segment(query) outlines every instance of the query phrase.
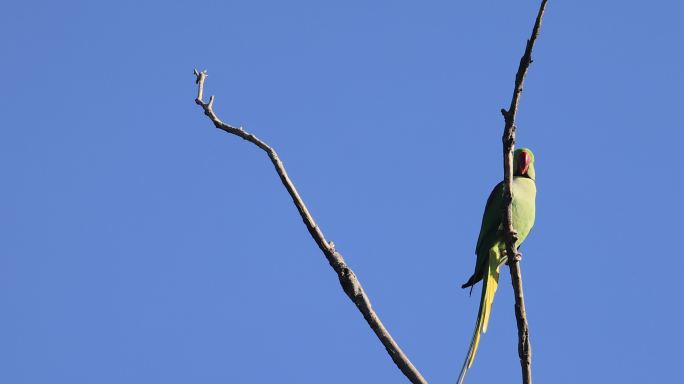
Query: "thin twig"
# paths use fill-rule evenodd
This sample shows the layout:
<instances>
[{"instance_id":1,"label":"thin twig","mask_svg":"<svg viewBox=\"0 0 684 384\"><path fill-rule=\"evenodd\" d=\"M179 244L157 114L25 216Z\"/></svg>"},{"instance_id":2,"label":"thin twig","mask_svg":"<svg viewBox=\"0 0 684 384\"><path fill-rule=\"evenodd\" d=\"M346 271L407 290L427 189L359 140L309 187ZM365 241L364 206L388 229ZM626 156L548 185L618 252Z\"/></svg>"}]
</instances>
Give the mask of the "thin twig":
<instances>
[{"instance_id":1,"label":"thin twig","mask_svg":"<svg viewBox=\"0 0 684 384\"><path fill-rule=\"evenodd\" d=\"M289 193L307 228L312 237L325 256L331 266L337 274L343 290L350 299L354 303L382 343L396 365L413 384L428 384L420 373L413 365L389 333L372 307L369 299L356 275L346 263L343 257L336 249L332 241L327 241L321 230L315 222L288 175L282 162L273 148L260 139L240 127L235 127L221 121L213 111L213 103L215 97L211 96L208 103L203 102L203 94L204 82L207 76L207 72L194 70L198 87L198 95L195 101L204 111L216 127L224 131L238 136L252 143L265 151L271 160L283 184Z\"/></svg>"},{"instance_id":2,"label":"thin twig","mask_svg":"<svg viewBox=\"0 0 684 384\"><path fill-rule=\"evenodd\" d=\"M509 110L501 109L505 122L505 126L503 135L504 177L503 199L504 203L503 224L507 255L516 255L508 258L515 299L515 314L517 322L519 342L518 349L522 373L522 384L532 384L531 363L531 345L529 335L529 330L525 308L521 271L519 263L520 257L515 246L517 236L512 224L512 173L513 151L515 143L515 119L526 73L532 61L532 50L540 29L547 0L542 0L531 36L527 41L525 52L521 58L515 81L515 85Z\"/></svg>"}]
</instances>

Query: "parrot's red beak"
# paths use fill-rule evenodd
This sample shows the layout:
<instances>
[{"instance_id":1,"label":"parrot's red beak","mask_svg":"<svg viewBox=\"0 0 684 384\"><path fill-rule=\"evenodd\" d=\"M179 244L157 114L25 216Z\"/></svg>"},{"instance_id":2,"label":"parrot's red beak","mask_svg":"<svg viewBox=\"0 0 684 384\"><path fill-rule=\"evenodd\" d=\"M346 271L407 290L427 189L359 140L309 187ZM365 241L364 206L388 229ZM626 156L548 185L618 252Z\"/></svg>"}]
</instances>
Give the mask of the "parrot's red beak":
<instances>
[{"instance_id":1,"label":"parrot's red beak","mask_svg":"<svg viewBox=\"0 0 684 384\"><path fill-rule=\"evenodd\" d=\"M518 162L518 174L522 176L527 174L531 161L531 157L529 153L525 151L521 152L520 151Z\"/></svg>"}]
</instances>

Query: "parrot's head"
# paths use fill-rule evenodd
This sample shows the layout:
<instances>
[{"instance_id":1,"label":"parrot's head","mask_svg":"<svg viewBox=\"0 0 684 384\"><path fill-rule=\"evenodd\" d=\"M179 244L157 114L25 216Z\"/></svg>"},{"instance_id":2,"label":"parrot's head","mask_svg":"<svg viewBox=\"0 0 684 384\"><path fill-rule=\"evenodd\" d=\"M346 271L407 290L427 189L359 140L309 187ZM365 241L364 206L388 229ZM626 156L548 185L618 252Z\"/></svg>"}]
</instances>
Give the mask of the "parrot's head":
<instances>
[{"instance_id":1,"label":"parrot's head","mask_svg":"<svg viewBox=\"0 0 684 384\"><path fill-rule=\"evenodd\" d=\"M534 155L530 149L526 148L519 148L521 149L516 149L513 156L514 158L513 164L514 176L518 176L527 177L535 181Z\"/></svg>"}]
</instances>

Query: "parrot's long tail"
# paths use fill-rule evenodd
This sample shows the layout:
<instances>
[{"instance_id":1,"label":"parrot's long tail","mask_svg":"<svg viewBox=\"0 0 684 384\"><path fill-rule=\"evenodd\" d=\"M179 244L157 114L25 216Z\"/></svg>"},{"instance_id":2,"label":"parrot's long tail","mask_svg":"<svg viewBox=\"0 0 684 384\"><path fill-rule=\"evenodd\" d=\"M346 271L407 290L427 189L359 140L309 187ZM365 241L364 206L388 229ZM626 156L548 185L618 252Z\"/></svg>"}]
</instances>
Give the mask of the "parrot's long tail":
<instances>
[{"instance_id":1,"label":"parrot's long tail","mask_svg":"<svg viewBox=\"0 0 684 384\"><path fill-rule=\"evenodd\" d=\"M497 247L493 247L490 251L488 261L483 279L482 292L477 320L476 321L475 328L471 343L463 366L458 379L458 384L462 384L468 370L472 365L478 348L481 335L487 331L488 322L490 317L493 300L498 286L499 268L502 263Z\"/></svg>"}]
</instances>

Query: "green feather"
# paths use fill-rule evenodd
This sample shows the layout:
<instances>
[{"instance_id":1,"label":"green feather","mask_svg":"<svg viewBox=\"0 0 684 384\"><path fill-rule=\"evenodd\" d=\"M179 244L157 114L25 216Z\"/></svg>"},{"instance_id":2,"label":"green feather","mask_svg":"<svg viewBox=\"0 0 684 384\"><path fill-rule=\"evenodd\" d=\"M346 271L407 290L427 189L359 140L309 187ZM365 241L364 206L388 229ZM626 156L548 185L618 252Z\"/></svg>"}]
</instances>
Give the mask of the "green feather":
<instances>
[{"instance_id":1,"label":"green feather","mask_svg":"<svg viewBox=\"0 0 684 384\"><path fill-rule=\"evenodd\" d=\"M486 332L491 313L494 296L498 287L499 269L507 260L502 233L503 195L503 181L495 186L487 201L476 247L476 258L475 272L462 287L471 287L479 281L483 281L479 310L474 332L468 352L458 380L459 384L463 383L466 373L473 363L479 344L481 334ZM520 246L530 232L535 220L535 202L536 194L534 160L534 156L530 150L522 148L515 151L514 156L512 190L513 199L512 206L513 226L519 236L515 247ZM520 167L524 152L530 160L527 169Z\"/></svg>"}]
</instances>

